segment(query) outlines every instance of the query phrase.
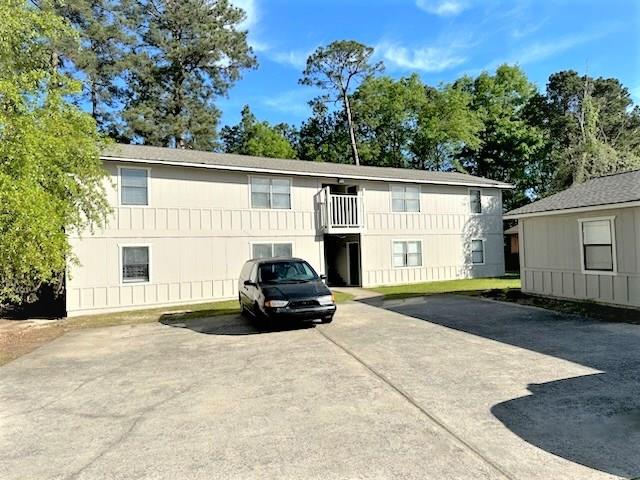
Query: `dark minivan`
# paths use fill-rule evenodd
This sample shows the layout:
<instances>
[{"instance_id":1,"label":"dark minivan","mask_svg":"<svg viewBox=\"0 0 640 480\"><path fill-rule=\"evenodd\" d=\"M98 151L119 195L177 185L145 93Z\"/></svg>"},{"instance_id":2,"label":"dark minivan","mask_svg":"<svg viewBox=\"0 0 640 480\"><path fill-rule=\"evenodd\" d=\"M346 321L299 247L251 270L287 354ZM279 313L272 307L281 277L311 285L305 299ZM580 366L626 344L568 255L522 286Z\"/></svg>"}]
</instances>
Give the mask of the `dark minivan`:
<instances>
[{"instance_id":1,"label":"dark minivan","mask_svg":"<svg viewBox=\"0 0 640 480\"><path fill-rule=\"evenodd\" d=\"M319 319L324 323L331 323L336 310L335 302L331 292L308 262L299 258L277 257L273 258L252 259L246 262L241 271L238 288L240 306L242 314L249 313L258 319L279 320L310 320Z\"/></svg>"}]
</instances>

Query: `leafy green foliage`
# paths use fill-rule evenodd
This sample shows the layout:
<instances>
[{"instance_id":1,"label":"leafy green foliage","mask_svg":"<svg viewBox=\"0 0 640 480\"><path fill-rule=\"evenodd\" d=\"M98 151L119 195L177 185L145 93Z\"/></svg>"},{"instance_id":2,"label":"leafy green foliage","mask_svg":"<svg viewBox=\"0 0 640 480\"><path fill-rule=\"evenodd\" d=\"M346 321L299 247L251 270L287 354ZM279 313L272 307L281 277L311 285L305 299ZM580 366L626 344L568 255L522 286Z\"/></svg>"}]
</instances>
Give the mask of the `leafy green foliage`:
<instances>
[{"instance_id":1,"label":"leafy green foliage","mask_svg":"<svg viewBox=\"0 0 640 480\"><path fill-rule=\"evenodd\" d=\"M99 156L102 142L92 117L67 102L65 97L79 93L80 85L58 70L59 49L78 40L72 29L44 3L39 9L31 7L21 0L5 0L0 5L0 85L0 259L0 303L33 300L35 292L44 283L61 283L68 260L74 260L67 236L103 223L109 210L105 197L104 186L105 175Z\"/></svg>"},{"instance_id":2,"label":"leafy green foliage","mask_svg":"<svg viewBox=\"0 0 640 480\"><path fill-rule=\"evenodd\" d=\"M123 115L130 139L152 145L209 150L216 144L216 128L220 113L215 104L215 98L225 94L240 77L242 69L255 67L256 60L247 42L247 32L238 30L238 25L246 18L243 10L234 7L226 0L211 2L207 0L140 0L127 9L127 16L135 20L134 35L139 46L129 61L128 90L130 94Z\"/></svg>"},{"instance_id":3,"label":"leafy green foliage","mask_svg":"<svg viewBox=\"0 0 640 480\"><path fill-rule=\"evenodd\" d=\"M417 168L438 170L451 168L455 154L465 145L474 146L478 144L477 132L482 127L476 115L468 108L472 97L462 90L449 85L438 88L427 87L416 74L396 81L388 77L370 78L364 81L354 94L354 111L362 144L362 158L365 163L398 167L413 166Z\"/></svg>"},{"instance_id":4,"label":"leafy green foliage","mask_svg":"<svg viewBox=\"0 0 640 480\"><path fill-rule=\"evenodd\" d=\"M528 122L525 113L525 108L535 93L535 86L529 82L523 71L517 66L502 65L496 71L495 76L484 72L475 79L464 78L456 82L456 86L469 92L473 98L470 107L478 116L482 125L479 135L480 141L478 145L467 144L458 157L461 165L468 173L511 183L516 187L515 192L505 192L505 202L508 209L517 206L527 201L526 193L535 186L536 163L539 159L539 153L543 147L543 131Z\"/></svg>"},{"instance_id":5,"label":"leafy green foliage","mask_svg":"<svg viewBox=\"0 0 640 480\"><path fill-rule=\"evenodd\" d=\"M221 131L222 149L228 153L234 153L257 156L280 158L296 158L296 153L292 145L283 132L287 126L272 127L266 122L258 122L255 117L251 112L248 106L245 106L242 111L242 117L240 122L234 126L225 126Z\"/></svg>"},{"instance_id":6,"label":"leafy green foliage","mask_svg":"<svg viewBox=\"0 0 640 480\"><path fill-rule=\"evenodd\" d=\"M530 109L530 122L546 130L544 156L540 161L540 170L538 182L538 194L545 195L566 188L576 182L583 182L592 177L640 167L640 109L633 105L628 89L622 86L617 79L593 78L578 75L576 71L562 71L550 76L545 95L538 95Z\"/></svg>"}]
</instances>

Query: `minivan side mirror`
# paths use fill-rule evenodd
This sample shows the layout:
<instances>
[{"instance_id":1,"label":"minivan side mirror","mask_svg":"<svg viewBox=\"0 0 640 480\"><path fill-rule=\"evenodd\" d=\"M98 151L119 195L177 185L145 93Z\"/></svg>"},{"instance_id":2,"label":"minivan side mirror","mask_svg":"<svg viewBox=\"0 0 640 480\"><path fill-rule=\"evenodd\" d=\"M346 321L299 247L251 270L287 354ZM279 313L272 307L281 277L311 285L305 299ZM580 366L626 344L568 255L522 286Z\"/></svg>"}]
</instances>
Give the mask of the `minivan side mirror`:
<instances>
[{"instance_id":1,"label":"minivan side mirror","mask_svg":"<svg viewBox=\"0 0 640 480\"><path fill-rule=\"evenodd\" d=\"M245 280L244 283L245 286L256 286L256 283L250 280Z\"/></svg>"},{"instance_id":2,"label":"minivan side mirror","mask_svg":"<svg viewBox=\"0 0 640 480\"><path fill-rule=\"evenodd\" d=\"M325 274L321 274L323 275L320 275L320 279L323 281L326 281L327 277Z\"/></svg>"}]
</instances>

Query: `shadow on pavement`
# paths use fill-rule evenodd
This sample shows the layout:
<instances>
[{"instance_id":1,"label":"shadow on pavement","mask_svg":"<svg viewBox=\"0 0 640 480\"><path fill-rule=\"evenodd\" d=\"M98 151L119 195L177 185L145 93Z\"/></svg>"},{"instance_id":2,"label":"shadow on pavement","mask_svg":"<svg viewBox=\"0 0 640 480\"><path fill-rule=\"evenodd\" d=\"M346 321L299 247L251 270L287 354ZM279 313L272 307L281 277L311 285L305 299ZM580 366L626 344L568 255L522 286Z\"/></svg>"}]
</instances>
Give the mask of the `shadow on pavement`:
<instances>
[{"instance_id":1,"label":"shadow on pavement","mask_svg":"<svg viewBox=\"0 0 640 480\"><path fill-rule=\"evenodd\" d=\"M180 314L164 314L158 322L171 327L188 329L198 333L217 335L250 335L270 333L281 331L298 330L302 329L313 328L314 324L309 322L283 322L275 324L266 325L252 319L248 319L238 314L230 315L222 315L199 318L190 318Z\"/></svg>"},{"instance_id":2,"label":"shadow on pavement","mask_svg":"<svg viewBox=\"0 0 640 480\"><path fill-rule=\"evenodd\" d=\"M532 395L508 400L493 406L490 410L506 427L526 441L546 451L576 463L615 475L631 478L640 476L640 326L599 322L542 310L451 295L437 295L410 300L386 302L380 307L446 327L580 364L604 372L527 386Z\"/></svg>"}]
</instances>

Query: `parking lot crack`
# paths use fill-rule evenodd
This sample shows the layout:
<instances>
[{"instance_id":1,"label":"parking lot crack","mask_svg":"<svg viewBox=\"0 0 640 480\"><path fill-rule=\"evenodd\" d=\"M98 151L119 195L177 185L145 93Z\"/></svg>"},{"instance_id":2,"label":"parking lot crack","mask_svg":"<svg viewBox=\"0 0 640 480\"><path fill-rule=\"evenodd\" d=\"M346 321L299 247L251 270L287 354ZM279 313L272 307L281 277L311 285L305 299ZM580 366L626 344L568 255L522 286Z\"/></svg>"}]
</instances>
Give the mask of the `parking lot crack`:
<instances>
[{"instance_id":1,"label":"parking lot crack","mask_svg":"<svg viewBox=\"0 0 640 480\"><path fill-rule=\"evenodd\" d=\"M393 382L383 374L372 367L354 352L346 346L340 343L331 336L326 333L323 328L315 328L314 330L361 365L370 373L389 387L402 397L424 416L442 430L463 448L479 459L508 480L515 480L514 476L510 474L503 468L451 429L445 422L429 412L415 399L407 392Z\"/></svg>"}]
</instances>

